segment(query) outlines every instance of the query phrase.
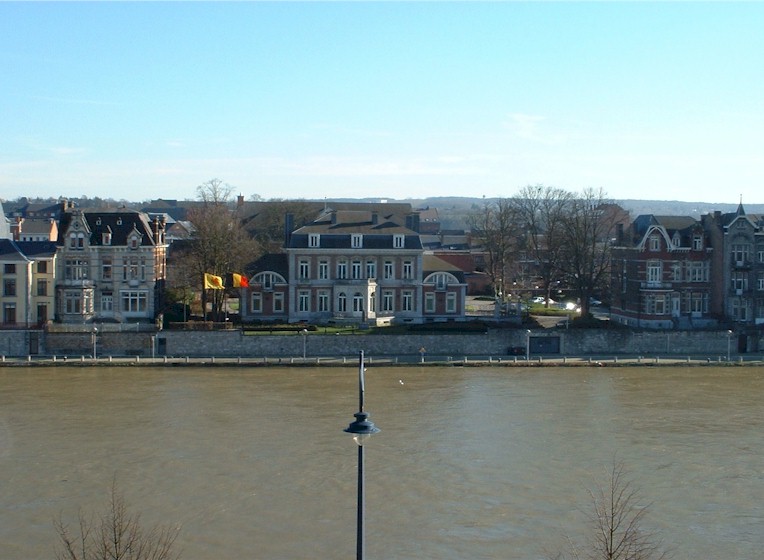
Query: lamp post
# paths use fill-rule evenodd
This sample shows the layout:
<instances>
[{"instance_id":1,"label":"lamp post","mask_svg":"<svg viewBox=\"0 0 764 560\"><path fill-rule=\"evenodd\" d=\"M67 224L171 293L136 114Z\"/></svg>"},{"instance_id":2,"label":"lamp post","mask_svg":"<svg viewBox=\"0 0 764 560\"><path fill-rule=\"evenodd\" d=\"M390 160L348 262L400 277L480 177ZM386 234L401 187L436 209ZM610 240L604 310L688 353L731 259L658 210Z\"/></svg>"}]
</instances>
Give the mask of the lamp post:
<instances>
[{"instance_id":1,"label":"lamp post","mask_svg":"<svg viewBox=\"0 0 764 560\"><path fill-rule=\"evenodd\" d=\"M531 331L527 329L526 334L526 361L529 361L530 347L530 339Z\"/></svg>"},{"instance_id":2,"label":"lamp post","mask_svg":"<svg viewBox=\"0 0 764 560\"><path fill-rule=\"evenodd\" d=\"M729 362L731 357L730 352L731 354L731 336L734 332L732 330L728 330L727 335L727 361Z\"/></svg>"},{"instance_id":3,"label":"lamp post","mask_svg":"<svg viewBox=\"0 0 764 560\"><path fill-rule=\"evenodd\" d=\"M364 411L364 352L360 350L359 359L359 411L354 414L356 420L351 423L344 431L354 435L354 439L358 446L357 511L357 537L356 556L357 560L363 560L364 542L364 530L363 526L364 516L364 505L363 468L364 464L363 453L363 446L366 440L372 435L381 431L368 418L369 414Z\"/></svg>"},{"instance_id":4,"label":"lamp post","mask_svg":"<svg viewBox=\"0 0 764 560\"><path fill-rule=\"evenodd\" d=\"M308 332L307 329L303 329L301 332L303 340L302 354L303 360L306 358L306 352L307 336Z\"/></svg>"},{"instance_id":5,"label":"lamp post","mask_svg":"<svg viewBox=\"0 0 764 560\"><path fill-rule=\"evenodd\" d=\"M93 359L96 360L97 358L97 331L98 331L97 327L93 326L92 332L91 334L93 349Z\"/></svg>"}]
</instances>

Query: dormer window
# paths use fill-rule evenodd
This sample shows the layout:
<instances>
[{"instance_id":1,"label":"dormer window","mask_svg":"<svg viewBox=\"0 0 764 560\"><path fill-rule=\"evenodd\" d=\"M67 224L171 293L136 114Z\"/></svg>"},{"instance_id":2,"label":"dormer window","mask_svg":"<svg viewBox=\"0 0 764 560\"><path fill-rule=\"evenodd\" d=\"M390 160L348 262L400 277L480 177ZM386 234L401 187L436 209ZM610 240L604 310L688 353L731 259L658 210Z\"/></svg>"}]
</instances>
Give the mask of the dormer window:
<instances>
[{"instance_id":1,"label":"dormer window","mask_svg":"<svg viewBox=\"0 0 764 560\"><path fill-rule=\"evenodd\" d=\"M694 235L693 238L693 249L696 250L702 250L703 248L703 236L701 235Z\"/></svg>"},{"instance_id":2,"label":"dormer window","mask_svg":"<svg viewBox=\"0 0 764 560\"><path fill-rule=\"evenodd\" d=\"M362 248L363 244L363 235L361 234L351 234L351 247L354 248Z\"/></svg>"},{"instance_id":3,"label":"dormer window","mask_svg":"<svg viewBox=\"0 0 764 560\"><path fill-rule=\"evenodd\" d=\"M309 247L314 248L316 248L320 247L320 234L309 234L308 243Z\"/></svg>"},{"instance_id":4,"label":"dormer window","mask_svg":"<svg viewBox=\"0 0 764 560\"><path fill-rule=\"evenodd\" d=\"M404 248L405 238L405 236L401 234L395 234L393 237L393 247L396 248Z\"/></svg>"},{"instance_id":5,"label":"dormer window","mask_svg":"<svg viewBox=\"0 0 764 560\"><path fill-rule=\"evenodd\" d=\"M102 244L105 245L111 245L112 236L111 232L104 232L102 235Z\"/></svg>"},{"instance_id":6,"label":"dormer window","mask_svg":"<svg viewBox=\"0 0 764 560\"><path fill-rule=\"evenodd\" d=\"M130 249L138 249L140 240L138 235L131 235L128 241L128 245Z\"/></svg>"},{"instance_id":7,"label":"dormer window","mask_svg":"<svg viewBox=\"0 0 764 560\"><path fill-rule=\"evenodd\" d=\"M680 236L678 232L675 232L675 233L672 238L672 245L675 247L680 247L681 245L681 240Z\"/></svg>"}]
</instances>

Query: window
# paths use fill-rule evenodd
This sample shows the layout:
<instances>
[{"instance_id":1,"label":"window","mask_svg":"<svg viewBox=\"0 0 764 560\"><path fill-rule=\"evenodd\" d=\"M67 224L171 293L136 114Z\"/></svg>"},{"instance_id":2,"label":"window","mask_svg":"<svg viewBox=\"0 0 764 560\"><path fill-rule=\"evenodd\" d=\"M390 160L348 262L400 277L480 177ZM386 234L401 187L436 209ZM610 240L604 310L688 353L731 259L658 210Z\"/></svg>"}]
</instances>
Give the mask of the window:
<instances>
[{"instance_id":1,"label":"window","mask_svg":"<svg viewBox=\"0 0 764 560\"><path fill-rule=\"evenodd\" d=\"M351 247L354 248L362 248L363 244L363 235L361 234L351 234Z\"/></svg>"},{"instance_id":2,"label":"window","mask_svg":"<svg viewBox=\"0 0 764 560\"><path fill-rule=\"evenodd\" d=\"M405 236L401 234L395 234L393 237L393 247L396 248L404 248L405 240Z\"/></svg>"},{"instance_id":3,"label":"window","mask_svg":"<svg viewBox=\"0 0 764 560\"><path fill-rule=\"evenodd\" d=\"M703 236L701 235L695 235L694 234L692 244L693 242L693 249L696 250L702 250L703 248Z\"/></svg>"},{"instance_id":4,"label":"window","mask_svg":"<svg viewBox=\"0 0 764 560\"><path fill-rule=\"evenodd\" d=\"M74 259L65 259L65 280L83 280L88 278L89 261L82 259L74 258Z\"/></svg>"},{"instance_id":5,"label":"window","mask_svg":"<svg viewBox=\"0 0 764 560\"><path fill-rule=\"evenodd\" d=\"M37 320L38 324L42 324L48 322L48 308L47 304L37 304Z\"/></svg>"},{"instance_id":6,"label":"window","mask_svg":"<svg viewBox=\"0 0 764 560\"><path fill-rule=\"evenodd\" d=\"M112 236L111 232L104 232L102 235L102 244L105 245L111 245Z\"/></svg>"},{"instance_id":7,"label":"window","mask_svg":"<svg viewBox=\"0 0 764 560\"><path fill-rule=\"evenodd\" d=\"M306 312L310 311L310 292L307 290L299 290L298 293L298 312Z\"/></svg>"},{"instance_id":8,"label":"window","mask_svg":"<svg viewBox=\"0 0 764 560\"><path fill-rule=\"evenodd\" d=\"M301 280L308 280L310 277L310 264L309 260L305 259L300 259L298 266L298 278Z\"/></svg>"},{"instance_id":9,"label":"window","mask_svg":"<svg viewBox=\"0 0 764 560\"><path fill-rule=\"evenodd\" d=\"M329 261L323 260L318 262L318 278L321 280L325 280L329 279Z\"/></svg>"},{"instance_id":10,"label":"window","mask_svg":"<svg viewBox=\"0 0 764 560\"><path fill-rule=\"evenodd\" d=\"M651 235L649 239L649 249L654 252L660 250L660 236L658 235Z\"/></svg>"},{"instance_id":11,"label":"window","mask_svg":"<svg viewBox=\"0 0 764 560\"><path fill-rule=\"evenodd\" d=\"M41 274L45 274L48 272L47 261L38 261L37 264L37 272Z\"/></svg>"},{"instance_id":12,"label":"window","mask_svg":"<svg viewBox=\"0 0 764 560\"><path fill-rule=\"evenodd\" d=\"M413 261L407 260L403 262L402 269L402 275L403 279L410 280L414 278L413 271Z\"/></svg>"},{"instance_id":13,"label":"window","mask_svg":"<svg viewBox=\"0 0 764 560\"><path fill-rule=\"evenodd\" d=\"M647 264L647 282L652 283L660 283L662 280L662 263L659 261L649 261Z\"/></svg>"},{"instance_id":14,"label":"window","mask_svg":"<svg viewBox=\"0 0 764 560\"><path fill-rule=\"evenodd\" d=\"M742 264L749 260L750 252L750 245L745 243L737 243L732 245L731 254L732 252L732 260L737 264Z\"/></svg>"},{"instance_id":15,"label":"window","mask_svg":"<svg viewBox=\"0 0 764 560\"><path fill-rule=\"evenodd\" d=\"M347 297L344 292L340 292L338 295L337 306L337 311L343 313L347 311Z\"/></svg>"},{"instance_id":16,"label":"window","mask_svg":"<svg viewBox=\"0 0 764 560\"><path fill-rule=\"evenodd\" d=\"M764 290L764 272L758 272L757 275L757 290Z\"/></svg>"},{"instance_id":17,"label":"window","mask_svg":"<svg viewBox=\"0 0 764 560\"><path fill-rule=\"evenodd\" d=\"M12 278L6 278L4 281L4 289L3 296L16 296L16 280Z\"/></svg>"},{"instance_id":18,"label":"window","mask_svg":"<svg viewBox=\"0 0 764 560\"><path fill-rule=\"evenodd\" d=\"M704 262L693 262L688 264L688 282L707 282L708 280L709 268L708 263Z\"/></svg>"},{"instance_id":19,"label":"window","mask_svg":"<svg viewBox=\"0 0 764 560\"><path fill-rule=\"evenodd\" d=\"M682 267L681 263L674 263L672 266L672 273L673 281L678 282L682 280Z\"/></svg>"},{"instance_id":20,"label":"window","mask_svg":"<svg viewBox=\"0 0 764 560\"><path fill-rule=\"evenodd\" d=\"M317 248L320 247L320 234L309 234L308 243L309 247L313 248Z\"/></svg>"},{"instance_id":21,"label":"window","mask_svg":"<svg viewBox=\"0 0 764 560\"><path fill-rule=\"evenodd\" d=\"M394 279L394 263L390 260L385 260L383 267L383 279Z\"/></svg>"},{"instance_id":22,"label":"window","mask_svg":"<svg viewBox=\"0 0 764 560\"><path fill-rule=\"evenodd\" d=\"M764 250L758 250L757 253L757 259L759 263L764 263Z\"/></svg>"},{"instance_id":23,"label":"window","mask_svg":"<svg viewBox=\"0 0 764 560\"><path fill-rule=\"evenodd\" d=\"M101 312L113 312L113 295L110 293L104 293L101 297Z\"/></svg>"},{"instance_id":24,"label":"window","mask_svg":"<svg viewBox=\"0 0 764 560\"><path fill-rule=\"evenodd\" d=\"M390 290L384 290L382 296L382 312L392 312L394 309L394 292Z\"/></svg>"},{"instance_id":25,"label":"window","mask_svg":"<svg viewBox=\"0 0 764 560\"><path fill-rule=\"evenodd\" d=\"M329 290L319 290L317 294L317 303L319 312L329 312Z\"/></svg>"},{"instance_id":26,"label":"window","mask_svg":"<svg viewBox=\"0 0 764 560\"><path fill-rule=\"evenodd\" d=\"M352 279L362 279L362 262L359 260L354 260L351 264L351 275Z\"/></svg>"},{"instance_id":27,"label":"window","mask_svg":"<svg viewBox=\"0 0 764 560\"><path fill-rule=\"evenodd\" d=\"M448 280L445 274L441 273L436 274L434 279L435 283L436 290L445 290L448 284Z\"/></svg>"},{"instance_id":28,"label":"window","mask_svg":"<svg viewBox=\"0 0 764 560\"><path fill-rule=\"evenodd\" d=\"M16 274L16 265L14 264L5 264L4 267L4 273L7 274Z\"/></svg>"},{"instance_id":29,"label":"window","mask_svg":"<svg viewBox=\"0 0 764 560\"><path fill-rule=\"evenodd\" d=\"M410 290L406 290L402 292L402 311L409 312L413 311L413 292Z\"/></svg>"},{"instance_id":30,"label":"window","mask_svg":"<svg viewBox=\"0 0 764 560\"><path fill-rule=\"evenodd\" d=\"M453 292L446 293L446 313L456 313L457 302L456 298L457 294Z\"/></svg>"},{"instance_id":31,"label":"window","mask_svg":"<svg viewBox=\"0 0 764 560\"><path fill-rule=\"evenodd\" d=\"M134 236L131 236L128 242L130 250L131 249L137 249L139 245L139 237L136 235L132 235Z\"/></svg>"},{"instance_id":32,"label":"window","mask_svg":"<svg viewBox=\"0 0 764 560\"><path fill-rule=\"evenodd\" d=\"M432 291L425 294L425 313L435 313L435 295Z\"/></svg>"},{"instance_id":33,"label":"window","mask_svg":"<svg viewBox=\"0 0 764 560\"><path fill-rule=\"evenodd\" d=\"M376 273L376 260L366 260L366 278L371 279L376 279L377 274Z\"/></svg>"},{"instance_id":34,"label":"window","mask_svg":"<svg viewBox=\"0 0 764 560\"><path fill-rule=\"evenodd\" d=\"M91 291L74 291L66 291L64 294L64 311L68 314L83 314L92 313L93 309L93 299Z\"/></svg>"},{"instance_id":35,"label":"window","mask_svg":"<svg viewBox=\"0 0 764 560\"><path fill-rule=\"evenodd\" d=\"M108 281L112 280L112 258L104 258L102 261L102 279Z\"/></svg>"},{"instance_id":36,"label":"window","mask_svg":"<svg viewBox=\"0 0 764 560\"><path fill-rule=\"evenodd\" d=\"M748 277L747 273L739 272L732 272L731 284L733 289L737 291L738 290L748 290Z\"/></svg>"},{"instance_id":37,"label":"window","mask_svg":"<svg viewBox=\"0 0 764 560\"><path fill-rule=\"evenodd\" d=\"M360 292L356 292L353 297L353 311L357 313L363 311L363 296Z\"/></svg>"},{"instance_id":38,"label":"window","mask_svg":"<svg viewBox=\"0 0 764 560\"><path fill-rule=\"evenodd\" d=\"M79 250L84 248L84 233L80 232L81 233L71 233L69 236L69 248Z\"/></svg>"},{"instance_id":39,"label":"window","mask_svg":"<svg viewBox=\"0 0 764 560\"><path fill-rule=\"evenodd\" d=\"M708 310L708 293L694 292L691 295L691 304L690 311L694 313L706 313Z\"/></svg>"},{"instance_id":40,"label":"window","mask_svg":"<svg viewBox=\"0 0 764 560\"><path fill-rule=\"evenodd\" d=\"M653 315L661 315L665 314L666 310L666 296L663 294L659 294L657 295L650 295L646 297L645 302L645 313Z\"/></svg>"},{"instance_id":41,"label":"window","mask_svg":"<svg viewBox=\"0 0 764 560\"><path fill-rule=\"evenodd\" d=\"M48 280L46 279L38 279L37 282L37 296L47 296L48 294Z\"/></svg>"},{"instance_id":42,"label":"window","mask_svg":"<svg viewBox=\"0 0 764 560\"><path fill-rule=\"evenodd\" d=\"M275 292L273 295L273 313L282 313L284 310L284 292Z\"/></svg>"},{"instance_id":43,"label":"window","mask_svg":"<svg viewBox=\"0 0 764 560\"><path fill-rule=\"evenodd\" d=\"M347 279L348 271L348 263L345 261L339 261L337 264L337 279Z\"/></svg>"},{"instance_id":44,"label":"window","mask_svg":"<svg viewBox=\"0 0 764 560\"><path fill-rule=\"evenodd\" d=\"M16 308L15 303L4 303L3 310L3 322L9 324L16 323Z\"/></svg>"},{"instance_id":45,"label":"window","mask_svg":"<svg viewBox=\"0 0 764 560\"><path fill-rule=\"evenodd\" d=\"M143 291L122 291L122 311L126 313L145 313L147 310L147 303L148 301L147 292Z\"/></svg>"},{"instance_id":46,"label":"window","mask_svg":"<svg viewBox=\"0 0 764 560\"><path fill-rule=\"evenodd\" d=\"M124 261L123 272L123 280L127 281L131 280L135 280L139 279L142 275L140 272L142 267L140 265L140 261L138 257L126 257Z\"/></svg>"},{"instance_id":47,"label":"window","mask_svg":"<svg viewBox=\"0 0 764 560\"><path fill-rule=\"evenodd\" d=\"M262 293L252 293L251 302L251 308L253 313L262 313Z\"/></svg>"}]
</instances>

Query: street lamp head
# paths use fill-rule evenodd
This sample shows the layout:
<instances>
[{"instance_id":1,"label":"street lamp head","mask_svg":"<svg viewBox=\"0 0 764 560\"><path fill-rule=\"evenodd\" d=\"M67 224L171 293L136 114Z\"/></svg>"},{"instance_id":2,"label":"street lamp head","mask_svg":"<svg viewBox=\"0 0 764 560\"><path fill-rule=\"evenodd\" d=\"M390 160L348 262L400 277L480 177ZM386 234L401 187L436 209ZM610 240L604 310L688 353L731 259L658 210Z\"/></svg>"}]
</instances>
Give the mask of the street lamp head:
<instances>
[{"instance_id":1,"label":"street lamp head","mask_svg":"<svg viewBox=\"0 0 764 560\"><path fill-rule=\"evenodd\" d=\"M354 414L356 420L349 424L349 426L344 431L355 435L354 439L358 445L363 445L366 439L372 435L377 433L381 430L375 426L375 424L368 419L369 413L362 411Z\"/></svg>"}]
</instances>

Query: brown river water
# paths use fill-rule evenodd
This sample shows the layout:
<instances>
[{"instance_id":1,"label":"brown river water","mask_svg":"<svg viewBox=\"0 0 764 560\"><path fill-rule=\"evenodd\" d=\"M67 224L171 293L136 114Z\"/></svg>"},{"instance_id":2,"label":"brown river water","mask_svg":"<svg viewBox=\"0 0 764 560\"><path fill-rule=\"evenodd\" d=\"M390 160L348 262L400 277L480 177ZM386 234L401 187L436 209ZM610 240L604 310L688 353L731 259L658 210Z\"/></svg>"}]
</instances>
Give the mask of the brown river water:
<instances>
[{"instance_id":1,"label":"brown river water","mask_svg":"<svg viewBox=\"0 0 764 560\"><path fill-rule=\"evenodd\" d=\"M542 559L587 533L587 488L602 478L615 459L622 461L650 509L644 524L660 534L677 559L760 559L764 551L764 367L508 368L429 367L388 368L369 365L366 376L366 408L381 431L366 446L366 559ZM357 368L7 368L0 371L0 560L52 559L56 541L53 520L60 515L74 522L78 510L103 512L113 478L146 525L160 522L182 526L177 543L185 560L298 559L351 559L355 554L356 445L344 430L357 410Z\"/></svg>"}]
</instances>

